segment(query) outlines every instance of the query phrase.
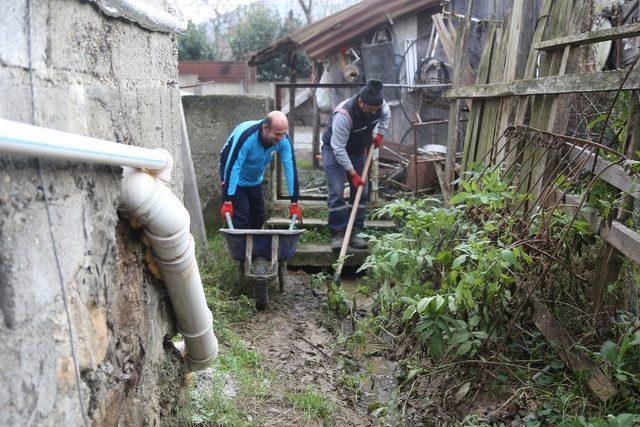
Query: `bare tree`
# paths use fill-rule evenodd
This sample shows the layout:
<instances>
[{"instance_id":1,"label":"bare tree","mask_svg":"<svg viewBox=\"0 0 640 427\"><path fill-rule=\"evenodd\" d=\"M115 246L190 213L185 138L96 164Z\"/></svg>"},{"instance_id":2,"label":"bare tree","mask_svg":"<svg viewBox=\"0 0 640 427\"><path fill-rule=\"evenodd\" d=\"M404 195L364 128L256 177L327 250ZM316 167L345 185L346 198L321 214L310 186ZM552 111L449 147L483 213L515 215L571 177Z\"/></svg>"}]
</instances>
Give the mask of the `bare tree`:
<instances>
[{"instance_id":1,"label":"bare tree","mask_svg":"<svg viewBox=\"0 0 640 427\"><path fill-rule=\"evenodd\" d=\"M298 2L303 11L304 14L307 22L307 25L312 23L313 21L312 16L313 0L308 0L308 4L305 4L304 0L298 0Z\"/></svg>"}]
</instances>

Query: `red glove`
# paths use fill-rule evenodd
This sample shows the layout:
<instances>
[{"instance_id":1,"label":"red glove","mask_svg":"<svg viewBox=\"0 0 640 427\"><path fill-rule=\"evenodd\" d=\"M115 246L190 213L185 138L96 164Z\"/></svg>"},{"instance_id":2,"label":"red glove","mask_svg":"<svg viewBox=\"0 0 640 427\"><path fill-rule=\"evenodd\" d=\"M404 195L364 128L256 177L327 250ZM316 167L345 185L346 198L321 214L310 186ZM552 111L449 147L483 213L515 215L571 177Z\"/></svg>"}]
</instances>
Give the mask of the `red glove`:
<instances>
[{"instance_id":1,"label":"red glove","mask_svg":"<svg viewBox=\"0 0 640 427\"><path fill-rule=\"evenodd\" d=\"M383 135L381 134L376 134L376 135L373 139L373 145L374 145L376 149L379 149L381 147L383 140Z\"/></svg>"},{"instance_id":2,"label":"red glove","mask_svg":"<svg viewBox=\"0 0 640 427\"><path fill-rule=\"evenodd\" d=\"M361 178L357 172L351 176L351 181L354 187L364 186L364 182Z\"/></svg>"},{"instance_id":3,"label":"red glove","mask_svg":"<svg viewBox=\"0 0 640 427\"><path fill-rule=\"evenodd\" d=\"M294 203L292 202L290 206L290 218L294 217L293 216L293 215L297 215L297 220L300 221L302 220L302 211L298 203Z\"/></svg>"},{"instance_id":4,"label":"red glove","mask_svg":"<svg viewBox=\"0 0 640 427\"><path fill-rule=\"evenodd\" d=\"M231 201L225 201L222 206L221 211L221 213L223 220L226 220L226 215L228 212L232 218L233 216L233 206Z\"/></svg>"}]
</instances>

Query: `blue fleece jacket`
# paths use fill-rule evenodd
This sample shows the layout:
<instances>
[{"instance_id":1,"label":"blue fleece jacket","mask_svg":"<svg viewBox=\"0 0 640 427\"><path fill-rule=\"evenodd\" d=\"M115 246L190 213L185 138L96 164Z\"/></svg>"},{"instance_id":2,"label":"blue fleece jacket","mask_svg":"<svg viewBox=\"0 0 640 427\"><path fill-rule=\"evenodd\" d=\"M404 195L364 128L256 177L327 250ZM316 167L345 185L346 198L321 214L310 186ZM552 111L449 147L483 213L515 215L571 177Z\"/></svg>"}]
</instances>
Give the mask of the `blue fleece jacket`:
<instances>
[{"instance_id":1,"label":"blue fleece jacket","mask_svg":"<svg viewBox=\"0 0 640 427\"><path fill-rule=\"evenodd\" d=\"M235 193L238 186L249 187L261 184L264 179L264 173L276 152L279 154L285 174L288 192L292 202L297 202L298 196L298 178L294 152L291 142L287 135L274 146L265 149L260 142L262 120L242 122L232 132L221 152L219 172L221 181L225 183L225 200L231 200Z\"/></svg>"}]
</instances>

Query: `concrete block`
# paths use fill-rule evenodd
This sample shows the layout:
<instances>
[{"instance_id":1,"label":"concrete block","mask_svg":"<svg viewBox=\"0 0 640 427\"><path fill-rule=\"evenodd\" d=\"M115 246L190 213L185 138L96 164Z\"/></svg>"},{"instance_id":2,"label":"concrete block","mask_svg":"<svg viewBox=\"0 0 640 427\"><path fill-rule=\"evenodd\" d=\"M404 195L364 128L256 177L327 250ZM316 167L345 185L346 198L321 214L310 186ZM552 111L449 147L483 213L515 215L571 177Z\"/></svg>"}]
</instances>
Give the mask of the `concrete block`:
<instances>
[{"instance_id":1,"label":"concrete block","mask_svg":"<svg viewBox=\"0 0 640 427\"><path fill-rule=\"evenodd\" d=\"M27 32L27 0L0 1L0 43L0 64L4 64L10 66L27 68L29 64L29 54Z\"/></svg>"},{"instance_id":2,"label":"concrete block","mask_svg":"<svg viewBox=\"0 0 640 427\"><path fill-rule=\"evenodd\" d=\"M31 123L31 95L28 72L20 68L4 67L0 67L0 98L0 117L5 119L23 122L27 123Z\"/></svg>"},{"instance_id":3,"label":"concrete block","mask_svg":"<svg viewBox=\"0 0 640 427\"><path fill-rule=\"evenodd\" d=\"M34 26L34 34L45 33L47 42L46 46L47 66L58 70L73 71L98 76L105 76L111 74L111 51L109 33L112 25L88 2L68 1L55 2L55 8L50 11L47 23L42 27Z\"/></svg>"},{"instance_id":4,"label":"concrete block","mask_svg":"<svg viewBox=\"0 0 640 427\"><path fill-rule=\"evenodd\" d=\"M111 29L108 42L112 52L112 59L113 74L116 79L139 80L149 80L149 75L153 64L148 31L144 31L133 25L123 25L124 21L116 20L111 27Z\"/></svg>"},{"instance_id":5,"label":"concrete block","mask_svg":"<svg viewBox=\"0 0 640 427\"><path fill-rule=\"evenodd\" d=\"M218 227L218 223L220 200L220 182L218 171L220 151L234 128L243 121L260 119L273 109L273 102L270 98L254 96L209 95L207 96L186 96L182 99L194 166L205 224L210 230Z\"/></svg>"},{"instance_id":6,"label":"concrete block","mask_svg":"<svg viewBox=\"0 0 640 427\"><path fill-rule=\"evenodd\" d=\"M332 251L330 245L315 245L310 244L306 245L298 245L294 258L288 261L288 265L294 267L326 267L330 266L336 262L338 258L339 252ZM345 258L345 266L354 267L358 267L363 264L369 253L368 250L364 250L349 248L347 252L347 258Z\"/></svg>"},{"instance_id":7,"label":"concrete block","mask_svg":"<svg viewBox=\"0 0 640 427\"><path fill-rule=\"evenodd\" d=\"M54 235L64 278L82 371L81 390L93 424L155 425L170 412L177 399L183 366L178 354L162 347L164 336L176 333L165 286L148 275L138 234L119 221L117 213L120 168L42 160L42 169L50 195ZM178 112L179 94L169 83L177 79L175 40L171 35L147 31L123 19L106 18L90 1L60 0L53 2L31 1L31 34L36 125L146 147L164 147L174 155L176 170L171 186L178 195L182 193L181 134ZM49 235L49 227L34 159L0 155L0 340L4 343L0 348L0 405L3 425L77 425L82 423L76 392L75 377L55 258ZM26 43L26 0L0 1L0 117L31 123L31 92Z\"/></svg>"},{"instance_id":8,"label":"concrete block","mask_svg":"<svg viewBox=\"0 0 640 427\"><path fill-rule=\"evenodd\" d=\"M178 55L177 44L175 40L175 35L168 38L166 34L153 32L149 34L149 48L152 54L151 58L153 67L149 70L151 74L149 78L170 84L178 83Z\"/></svg>"}]
</instances>

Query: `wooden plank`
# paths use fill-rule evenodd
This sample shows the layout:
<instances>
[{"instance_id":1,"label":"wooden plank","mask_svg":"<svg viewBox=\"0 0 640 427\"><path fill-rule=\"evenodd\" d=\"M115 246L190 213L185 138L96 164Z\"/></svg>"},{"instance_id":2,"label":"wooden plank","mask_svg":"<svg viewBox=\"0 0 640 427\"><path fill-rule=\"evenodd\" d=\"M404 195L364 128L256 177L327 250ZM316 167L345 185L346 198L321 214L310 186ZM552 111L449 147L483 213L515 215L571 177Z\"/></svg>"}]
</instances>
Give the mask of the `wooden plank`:
<instances>
[{"instance_id":1,"label":"wooden plank","mask_svg":"<svg viewBox=\"0 0 640 427\"><path fill-rule=\"evenodd\" d=\"M432 20L437 32L448 62L451 64L454 62L455 40L452 36L444 21L442 14L432 14Z\"/></svg>"},{"instance_id":2,"label":"wooden plank","mask_svg":"<svg viewBox=\"0 0 640 427\"><path fill-rule=\"evenodd\" d=\"M612 165L612 163L601 156L597 156L591 151L574 146L568 154L568 160L576 163L580 163L586 159L583 169L590 172L593 170L595 174L601 174L599 177L620 190L634 197L640 197L640 182L628 174L622 166L618 165Z\"/></svg>"},{"instance_id":3,"label":"wooden plank","mask_svg":"<svg viewBox=\"0 0 640 427\"><path fill-rule=\"evenodd\" d=\"M534 97L531 105L530 126L564 135L568 123L569 114L564 113L569 106L569 98L560 94L543 94ZM536 150L528 163L521 169L521 190L530 193L534 199L538 197L548 181L555 178L549 175L556 165L558 152L554 150ZM545 32L550 37L556 37L565 35L569 32L579 31L589 14L585 5L574 1L554 2L550 9ZM543 54L540 58L538 67L542 76L553 76L560 79L575 69L577 61L571 61L577 55L571 51L571 47L567 46L561 51L555 51ZM525 147L523 155L528 157L534 147Z\"/></svg>"},{"instance_id":4,"label":"wooden plank","mask_svg":"<svg viewBox=\"0 0 640 427\"><path fill-rule=\"evenodd\" d=\"M448 203L449 197L453 188L451 183L454 181L455 167L455 159L457 150L459 135L458 127L461 104L461 100L454 100L450 103L449 114L449 122L447 136L447 147L446 158L444 168L444 185L443 195L445 203ZM470 0L466 17L460 35L456 34L456 45L452 84L456 87L460 86L462 82L462 78L465 68L468 63L466 54L467 50L471 24L471 16L473 0ZM436 172L439 172L439 165L435 163ZM439 180L441 175L438 175Z\"/></svg>"},{"instance_id":5,"label":"wooden plank","mask_svg":"<svg viewBox=\"0 0 640 427\"><path fill-rule=\"evenodd\" d=\"M548 20L549 13L552 5L552 0L546 0L541 11L541 16L537 24L532 41L534 45L542 40L542 39ZM524 79L528 80L534 78L537 65L537 61L539 53L533 49L530 48L524 75ZM518 104L516 110L514 124L524 124L524 122L528 105L528 97L522 97L517 99Z\"/></svg>"},{"instance_id":6,"label":"wooden plank","mask_svg":"<svg viewBox=\"0 0 640 427\"><path fill-rule=\"evenodd\" d=\"M606 29L594 31L571 35L564 37L557 38L537 43L533 48L540 51L562 48L566 46L576 46L595 43L612 40L635 37L640 35L640 23L635 23L627 25Z\"/></svg>"},{"instance_id":7,"label":"wooden plank","mask_svg":"<svg viewBox=\"0 0 640 427\"><path fill-rule=\"evenodd\" d=\"M478 134L480 125L482 121L482 117L485 104L485 100L475 100L472 105L463 149L462 170L468 169L469 163L475 161L478 141ZM495 47L495 39L497 32L497 26L492 26L489 31L486 44L479 64L477 76L477 82L481 84L488 83L491 60Z\"/></svg>"},{"instance_id":8,"label":"wooden plank","mask_svg":"<svg viewBox=\"0 0 640 427\"><path fill-rule=\"evenodd\" d=\"M548 95L587 92L598 92L617 91L620 87L628 70L613 70L600 72L581 74L570 74L562 76L554 76L530 79L517 80L511 83L498 83L463 87L446 91L443 97L449 99L463 98L482 99L514 96ZM622 89L627 90L640 89L640 71L634 70L630 74Z\"/></svg>"},{"instance_id":9,"label":"wooden plank","mask_svg":"<svg viewBox=\"0 0 640 427\"><path fill-rule=\"evenodd\" d=\"M393 230L397 228L396 224L392 221L377 220L365 221L365 229L386 230ZM328 223L326 219L311 218L307 219L304 219L304 223L303 228L308 229L326 228ZM290 223L290 220L286 218L270 218L266 223L267 226L273 228L280 228L284 229L289 227Z\"/></svg>"},{"instance_id":10,"label":"wooden plank","mask_svg":"<svg viewBox=\"0 0 640 427\"><path fill-rule=\"evenodd\" d=\"M537 328L542 332L546 339L552 343L557 347L559 356L573 372L578 373L582 371L588 371L590 375L587 380L587 384L592 391L601 401L605 402L615 395L616 391L615 387L611 381L589 357L581 350L577 346L575 342L562 326L558 320L554 318L545 305L534 298L534 312L533 321Z\"/></svg>"},{"instance_id":11,"label":"wooden plank","mask_svg":"<svg viewBox=\"0 0 640 427\"><path fill-rule=\"evenodd\" d=\"M525 30L525 24L531 20L525 18L524 10L525 10L524 0L514 0L511 9L511 14L509 20L509 35L507 38L506 57L503 77L502 81L511 82L518 78L517 72L526 58L521 53L526 49L528 52L528 47L522 46L523 40L523 34ZM498 127L496 131L498 138L502 135L508 126L513 112L512 104L514 99L509 97L502 100L501 113ZM496 151L500 154L496 157L496 162L501 162L509 150L508 141L503 140ZM507 168L515 159L515 150L507 161Z\"/></svg>"},{"instance_id":12,"label":"wooden plank","mask_svg":"<svg viewBox=\"0 0 640 427\"><path fill-rule=\"evenodd\" d=\"M580 215L589 222L591 230L595 233L599 234L603 239L631 260L640 265L640 234L631 229L617 220L613 220L610 226L598 216L598 214L591 208L586 207L581 210ZM580 198L566 194L565 199L566 204L565 207L569 210L575 210L580 201ZM558 190L556 193L557 198L562 198L562 191Z\"/></svg>"},{"instance_id":13,"label":"wooden plank","mask_svg":"<svg viewBox=\"0 0 640 427\"><path fill-rule=\"evenodd\" d=\"M439 162L435 162L434 166L438 179L439 185L440 185L444 200L447 202L451 197L450 189L447 184L442 166Z\"/></svg>"},{"instance_id":14,"label":"wooden plank","mask_svg":"<svg viewBox=\"0 0 640 427\"><path fill-rule=\"evenodd\" d=\"M531 124L553 132L557 131L562 135L568 122L568 115L564 115L558 114L559 110L567 106L567 100L558 95L538 97L533 104L532 111ZM549 175L557 160L556 156L557 152L552 151L547 153L542 152L533 156L532 162L535 166L531 172L528 190L535 198L539 196L543 188L551 177ZM549 66L549 69L554 71L557 69L558 76L565 75L571 47L567 45L562 53L555 53ZM538 162L541 156L545 157Z\"/></svg>"},{"instance_id":15,"label":"wooden plank","mask_svg":"<svg viewBox=\"0 0 640 427\"><path fill-rule=\"evenodd\" d=\"M599 311L605 296L605 292L609 285L617 282L624 263L624 257L622 253L611 245L607 245L598 264L597 281L590 296L592 301L591 312L596 315ZM631 93L629 100L628 120L626 126L628 147L625 154L628 158L637 159L636 153L640 146L640 106L638 102L638 91ZM617 220L623 224L631 215L629 211L633 211L634 197L618 193L618 197L622 197L622 202L617 214Z\"/></svg>"},{"instance_id":16,"label":"wooden plank","mask_svg":"<svg viewBox=\"0 0 640 427\"><path fill-rule=\"evenodd\" d=\"M484 102L484 106L482 118L480 125L478 139L478 145L476 150L475 161L480 161L491 149L494 141L497 124L497 120L500 113L501 103L501 99L489 99ZM489 82L495 82L501 81L504 62L504 51L502 43L503 37L503 32L501 28L497 28L495 42L495 49L491 59L491 64L489 70Z\"/></svg>"},{"instance_id":17,"label":"wooden plank","mask_svg":"<svg viewBox=\"0 0 640 427\"><path fill-rule=\"evenodd\" d=\"M329 267L337 261L339 253L332 251L330 245L326 245L298 245L295 256L286 263L290 267ZM343 265L354 267L362 265L368 254L368 250L360 250L349 248Z\"/></svg>"},{"instance_id":18,"label":"wooden plank","mask_svg":"<svg viewBox=\"0 0 640 427\"><path fill-rule=\"evenodd\" d=\"M181 123L182 136L183 136L181 147L182 161L184 181L183 186L185 207L189 213L190 219L190 231L197 243L207 243L207 238L199 192L194 168L182 101L181 99L178 104Z\"/></svg>"}]
</instances>

